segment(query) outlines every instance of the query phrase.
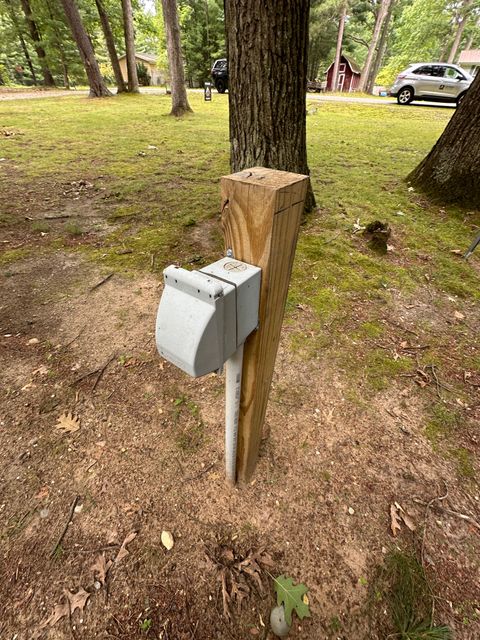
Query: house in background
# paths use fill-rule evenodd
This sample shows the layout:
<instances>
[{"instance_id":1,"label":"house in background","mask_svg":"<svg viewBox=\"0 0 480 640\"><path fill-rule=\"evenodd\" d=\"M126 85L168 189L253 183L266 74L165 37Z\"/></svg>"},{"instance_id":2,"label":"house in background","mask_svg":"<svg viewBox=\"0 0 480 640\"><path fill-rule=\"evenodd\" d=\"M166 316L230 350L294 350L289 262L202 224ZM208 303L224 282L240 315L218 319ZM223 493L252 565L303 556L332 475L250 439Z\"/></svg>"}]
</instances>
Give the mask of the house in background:
<instances>
[{"instance_id":1,"label":"house in background","mask_svg":"<svg viewBox=\"0 0 480 640\"><path fill-rule=\"evenodd\" d=\"M474 77L480 68L480 49L468 49L461 52L459 57L458 64L467 71Z\"/></svg>"},{"instance_id":2,"label":"house in background","mask_svg":"<svg viewBox=\"0 0 480 640\"><path fill-rule=\"evenodd\" d=\"M165 84L167 79L164 71L158 68L157 63L157 56L143 53L136 53L135 57L137 66L142 64L146 67L148 75L150 76L150 85L161 85ZM119 62L123 78L126 83L128 80L126 56L125 54L119 57Z\"/></svg>"},{"instance_id":3,"label":"house in background","mask_svg":"<svg viewBox=\"0 0 480 640\"><path fill-rule=\"evenodd\" d=\"M326 91L333 91L348 92L356 90L360 82L361 70L355 62L346 56L342 54L340 60L337 86L335 89L333 85L334 81L333 76L334 61L327 70L327 78Z\"/></svg>"}]
</instances>

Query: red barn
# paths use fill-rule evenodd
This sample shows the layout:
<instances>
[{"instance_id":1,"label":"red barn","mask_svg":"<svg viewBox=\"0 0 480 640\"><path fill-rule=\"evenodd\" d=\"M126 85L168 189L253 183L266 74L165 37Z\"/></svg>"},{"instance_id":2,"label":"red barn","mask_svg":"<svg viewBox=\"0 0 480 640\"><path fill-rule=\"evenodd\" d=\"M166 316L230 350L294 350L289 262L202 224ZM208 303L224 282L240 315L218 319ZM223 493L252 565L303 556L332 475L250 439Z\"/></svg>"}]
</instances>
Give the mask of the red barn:
<instances>
[{"instance_id":1,"label":"red barn","mask_svg":"<svg viewBox=\"0 0 480 640\"><path fill-rule=\"evenodd\" d=\"M337 87L333 88L333 75L334 61L327 70L327 80L326 91L333 91L348 92L356 90L359 84L361 75L361 71L357 64L346 56L342 54L340 60Z\"/></svg>"}]
</instances>

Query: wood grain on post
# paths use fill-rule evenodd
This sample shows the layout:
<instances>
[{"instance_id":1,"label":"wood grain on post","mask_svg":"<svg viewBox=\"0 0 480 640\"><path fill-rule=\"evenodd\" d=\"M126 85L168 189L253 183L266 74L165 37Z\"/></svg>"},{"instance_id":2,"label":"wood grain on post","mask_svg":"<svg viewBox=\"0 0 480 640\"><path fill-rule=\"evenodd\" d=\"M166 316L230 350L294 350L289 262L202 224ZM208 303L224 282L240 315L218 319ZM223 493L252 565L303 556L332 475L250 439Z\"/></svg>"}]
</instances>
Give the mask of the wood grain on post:
<instances>
[{"instance_id":1,"label":"wood grain on post","mask_svg":"<svg viewBox=\"0 0 480 640\"><path fill-rule=\"evenodd\" d=\"M309 176L258 167L221 178L222 204L222 225L227 249L231 247L235 258L260 267L262 271L258 330L251 334L245 344L237 452L237 479L247 483L251 477L257 461L268 400L278 346L300 222L303 211Z\"/></svg>"}]
</instances>

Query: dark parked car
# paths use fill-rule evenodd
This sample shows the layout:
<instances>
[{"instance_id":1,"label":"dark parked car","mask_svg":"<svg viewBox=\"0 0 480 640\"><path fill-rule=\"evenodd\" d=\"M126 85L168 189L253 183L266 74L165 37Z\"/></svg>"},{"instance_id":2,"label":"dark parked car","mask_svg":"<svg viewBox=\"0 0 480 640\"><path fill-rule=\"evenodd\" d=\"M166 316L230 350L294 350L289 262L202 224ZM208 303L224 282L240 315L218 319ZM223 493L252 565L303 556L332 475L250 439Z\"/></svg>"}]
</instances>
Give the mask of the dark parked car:
<instances>
[{"instance_id":1,"label":"dark parked car","mask_svg":"<svg viewBox=\"0 0 480 640\"><path fill-rule=\"evenodd\" d=\"M219 93L224 93L228 88L228 71L227 60L224 58L215 61L212 67L211 74L214 85Z\"/></svg>"}]
</instances>

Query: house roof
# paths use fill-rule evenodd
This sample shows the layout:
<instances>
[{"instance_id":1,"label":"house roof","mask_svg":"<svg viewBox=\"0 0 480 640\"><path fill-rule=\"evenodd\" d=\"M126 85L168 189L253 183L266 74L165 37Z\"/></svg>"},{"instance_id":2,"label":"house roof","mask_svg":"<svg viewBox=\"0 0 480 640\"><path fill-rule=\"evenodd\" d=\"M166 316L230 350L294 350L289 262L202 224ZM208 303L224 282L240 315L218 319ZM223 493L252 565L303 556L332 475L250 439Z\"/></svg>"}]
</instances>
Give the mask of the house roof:
<instances>
[{"instance_id":1,"label":"house roof","mask_svg":"<svg viewBox=\"0 0 480 640\"><path fill-rule=\"evenodd\" d=\"M458 63L461 64L480 64L480 49L469 49L461 52Z\"/></svg>"},{"instance_id":2,"label":"house roof","mask_svg":"<svg viewBox=\"0 0 480 640\"><path fill-rule=\"evenodd\" d=\"M341 58L345 60L348 65L349 65L352 72L356 74L361 74L361 70L360 68L353 60L342 53ZM334 63L333 61L329 67L328 66L327 72L333 67Z\"/></svg>"},{"instance_id":3,"label":"house roof","mask_svg":"<svg viewBox=\"0 0 480 640\"><path fill-rule=\"evenodd\" d=\"M156 64L157 60L157 56L150 54L138 52L136 52L135 55L136 58L152 64ZM125 58L127 54L122 54L124 55L119 56L119 60Z\"/></svg>"}]
</instances>

